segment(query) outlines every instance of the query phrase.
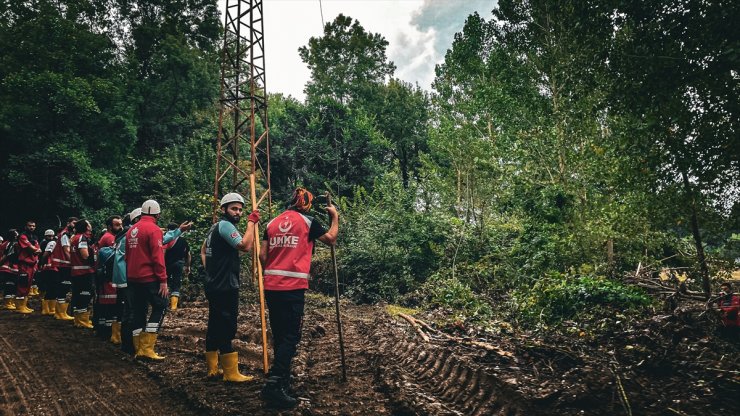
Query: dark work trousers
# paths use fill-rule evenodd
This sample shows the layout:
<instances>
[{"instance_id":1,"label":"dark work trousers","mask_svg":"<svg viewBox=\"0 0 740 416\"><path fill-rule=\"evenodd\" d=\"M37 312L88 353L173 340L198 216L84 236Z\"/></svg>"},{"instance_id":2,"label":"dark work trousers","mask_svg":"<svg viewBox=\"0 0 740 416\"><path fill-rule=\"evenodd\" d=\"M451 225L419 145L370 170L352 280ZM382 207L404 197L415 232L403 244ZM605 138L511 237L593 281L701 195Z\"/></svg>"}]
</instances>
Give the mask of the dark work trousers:
<instances>
[{"instance_id":1,"label":"dark work trousers","mask_svg":"<svg viewBox=\"0 0 740 416\"><path fill-rule=\"evenodd\" d=\"M31 284L31 277L33 273L32 266L30 267L24 263L19 266L19 271L16 277L16 299L22 299L28 296Z\"/></svg>"},{"instance_id":2,"label":"dark work trousers","mask_svg":"<svg viewBox=\"0 0 740 416\"><path fill-rule=\"evenodd\" d=\"M66 303L66 299L67 295L71 290L71 269L68 267L60 267L57 276L57 289L56 298L58 303L62 304Z\"/></svg>"},{"instance_id":3,"label":"dark work trousers","mask_svg":"<svg viewBox=\"0 0 740 416\"><path fill-rule=\"evenodd\" d=\"M305 299L305 290L295 290L291 291L265 291L265 297L269 312L270 327L272 332L274 358L269 375L285 378L290 378L291 362L296 353L297 347L301 339L301 333L303 320Z\"/></svg>"},{"instance_id":4,"label":"dark work trousers","mask_svg":"<svg viewBox=\"0 0 740 416\"><path fill-rule=\"evenodd\" d=\"M164 298L159 295L159 282L141 283L136 283L128 281L128 285L131 295L133 314L132 331L132 335L136 335L142 332L154 333L158 333L164 317L168 301L167 298ZM148 309L151 304L152 310L148 320L147 315Z\"/></svg>"},{"instance_id":5,"label":"dark work trousers","mask_svg":"<svg viewBox=\"0 0 740 416\"><path fill-rule=\"evenodd\" d=\"M167 265L166 269L168 278L168 284L171 297L172 296L179 297L182 283L183 273L183 269L185 263L183 259L182 261L178 261L171 264Z\"/></svg>"},{"instance_id":6,"label":"dark work trousers","mask_svg":"<svg viewBox=\"0 0 740 416\"><path fill-rule=\"evenodd\" d=\"M133 355L135 353L132 335L133 327L132 327L134 318L132 305L131 292L130 288L126 287L117 287L117 304L121 325L121 350L126 353Z\"/></svg>"},{"instance_id":7,"label":"dark work trousers","mask_svg":"<svg viewBox=\"0 0 740 416\"><path fill-rule=\"evenodd\" d=\"M44 298L45 300L53 299L53 296L48 299L46 298L51 290L50 289L52 286L51 282L54 277L55 272L51 270L40 270L34 275L35 283L38 287L39 291L45 295Z\"/></svg>"},{"instance_id":8,"label":"dark work trousers","mask_svg":"<svg viewBox=\"0 0 740 416\"><path fill-rule=\"evenodd\" d=\"M94 273L89 273L84 275L70 277L72 284L72 298L71 302L74 314L88 312L93 291L93 285Z\"/></svg>"},{"instance_id":9,"label":"dark work trousers","mask_svg":"<svg viewBox=\"0 0 740 416\"><path fill-rule=\"evenodd\" d=\"M117 293L104 273L95 273L95 300L93 308L93 323L97 334L103 338L109 338L113 321L116 316L116 307Z\"/></svg>"},{"instance_id":10,"label":"dark work trousers","mask_svg":"<svg viewBox=\"0 0 740 416\"><path fill-rule=\"evenodd\" d=\"M214 351L218 350L221 354L225 354L233 352L232 341L236 336L237 326L239 295L238 289L220 292L210 292L206 293L209 307L208 324L206 336L206 351Z\"/></svg>"},{"instance_id":11,"label":"dark work trousers","mask_svg":"<svg viewBox=\"0 0 740 416\"><path fill-rule=\"evenodd\" d=\"M15 299L16 293L16 274L14 273L0 272L0 279L2 279L4 295L4 299Z\"/></svg>"},{"instance_id":12,"label":"dark work trousers","mask_svg":"<svg viewBox=\"0 0 740 416\"><path fill-rule=\"evenodd\" d=\"M46 270L39 273L44 275L43 280L46 280L46 290L44 296L44 300L56 300L59 290L58 286L60 285L58 278L59 272L54 270ZM41 284L38 289L43 290Z\"/></svg>"}]
</instances>

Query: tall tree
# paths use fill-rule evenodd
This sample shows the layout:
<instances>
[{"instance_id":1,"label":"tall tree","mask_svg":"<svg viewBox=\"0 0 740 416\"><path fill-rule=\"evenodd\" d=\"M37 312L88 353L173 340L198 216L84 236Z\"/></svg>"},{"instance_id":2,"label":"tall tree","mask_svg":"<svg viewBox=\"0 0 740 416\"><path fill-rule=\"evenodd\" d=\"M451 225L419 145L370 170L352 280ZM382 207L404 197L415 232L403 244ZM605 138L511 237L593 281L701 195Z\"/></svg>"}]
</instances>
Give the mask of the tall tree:
<instances>
[{"instance_id":1,"label":"tall tree","mask_svg":"<svg viewBox=\"0 0 740 416\"><path fill-rule=\"evenodd\" d=\"M655 191L681 189L685 218L694 240L704 291L708 297L711 289L702 233L702 212L719 209L727 212L738 199L740 186L739 143L740 108L737 97L740 92L737 69L740 65L740 30L736 24L737 10L733 2L682 1L669 1L657 9L638 1L621 2L618 13L614 13L615 47L610 59L617 85L613 96L615 109L633 119L633 146L644 150L646 164L659 174L660 181L655 184Z\"/></svg>"},{"instance_id":2,"label":"tall tree","mask_svg":"<svg viewBox=\"0 0 740 416\"><path fill-rule=\"evenodd\" d=\"M123 69L116 57L116 46L107 35L99 32L98 24L106 13L95 7L96 2L74 1L67 7L60 7L59 2L41 1L32 3L11 1L0 19L0 48L4 51L0 63L0 148L0 164L5 172L0 183L0 194L14 196L14 204L3 204L1 217L4 224L18 224L28 215L41 221L53 219L55 215L79 214L82 207L92 210L106 206L115 209L119 208L115 169L135 143L135 129L133 109L126 101Z\"/></svg>"},{"instance_id":3,"label":"tall tree","mask_svg":"<svg viewBox=\"0 0 740 416\"><path fill-rule=\"evenodd\" d=\"M191 114L212 106L218 94L217 46L220 37L219 14L216 0L115 0L124 35L121 44L129 69L128 83L132 101L136 103L137 131L137 148L142 151L161 150L175 144L182 143L203 125Z\"/></svg>"},{"instance_id":4,"label":"tall tree","mask_svg":"<svg viewBox=\"0 0 740 416\"><path fill-rule=\"evenodd\" d=\"M344 104L356 99L362 100L375 85L382 84L395 71L395 65L386 58L386 48L388 43L382 35L365 31L358 21L340 13L334 20L325 25L323 36L310 38L307 46L299 48L300 57L308 66L311 72L311 77L305 90L308 97L330 97Z\"/></svg>"}]
</instances>

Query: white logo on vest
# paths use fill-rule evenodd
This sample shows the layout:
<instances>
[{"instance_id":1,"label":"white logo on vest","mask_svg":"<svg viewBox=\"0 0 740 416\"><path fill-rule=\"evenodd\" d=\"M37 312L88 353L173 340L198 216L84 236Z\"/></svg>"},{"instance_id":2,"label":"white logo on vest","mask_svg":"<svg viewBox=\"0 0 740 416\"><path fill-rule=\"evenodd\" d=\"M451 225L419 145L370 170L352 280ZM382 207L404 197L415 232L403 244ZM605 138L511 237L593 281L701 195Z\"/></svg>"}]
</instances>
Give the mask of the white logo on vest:
<instances>
[{"instance_id":1,"label":"white logo on vest","mask_svg":"<svg viewBox=\"0 0 740 416\"><path fill-rule=\"evenodd\" d=\"M283 233L287 233L291 229L293 225L289 218L285 218L287 219L285 221L278 224L279 231Z\"/></svg>"}]
</instances>

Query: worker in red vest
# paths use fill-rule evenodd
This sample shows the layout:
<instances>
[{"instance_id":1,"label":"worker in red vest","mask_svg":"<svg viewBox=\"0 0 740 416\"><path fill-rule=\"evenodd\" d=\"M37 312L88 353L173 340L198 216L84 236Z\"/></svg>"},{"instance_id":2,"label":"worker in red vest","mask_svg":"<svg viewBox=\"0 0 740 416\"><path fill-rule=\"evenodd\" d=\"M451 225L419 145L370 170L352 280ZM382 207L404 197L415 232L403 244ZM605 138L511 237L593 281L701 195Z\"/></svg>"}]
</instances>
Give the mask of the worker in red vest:
<instances>
[{"instance_id":1,"label":"worker in red vest","mask_svg":"<svg viewBox=\"0 0 740 416\"><path fill-rule=\"evenodd\" d=\"M227 193L221 200L221 220L212 225L201 248L201 259L206 271L205 291L209 309L206 339L206 351L207 377L215 377L219 375L219 362L222 368L223 381L234 382L250 381L254 377L242 375L238 368L238 353L233 349L232 342L236 334L237 326L240 280L240 263L239 254L252 251L254 243L254 226L259 220L259 212L255 210L250 214L244 235L240 234L236 227L241 218L245 201L239 193Z\"/></svg>"},{"instance_id":2,"label":"worker in red vest","mask_svg":"<svg viewBox=\"0 0 740 416\"><path fill-rule=\"evenodd\" d=\"M719 297L717 300L717 305L720 311L720 316L723 328L733 328L730 330L734 330L740 327L740 296L732 292L731 284L726 282L721 284L721 292Z\"/></svg>"},{"instance_id":3,"label":"worker in red vest","mask_svg":"<svg viewBox=\"0 0 740 416\"><path fill-rule=\"evenodd\" d=\"M261 244L260 260L263 266L265 297L269 311L270 325L273 337L274 359L268 375L268 379L262 391L262 398L271 405L278 407L289 408L297 405L297 400L290 395L290 381L291 363L301 337L301 330L304 312L305 291L309 286L311 260L315 241L319 240L328 245L335 245L338 233L338 212L334 206L326 207L332 224L327 232L317 219L308 215L312 205L313 195L304 188L297 188L293 193L288 209L268 223Z\"/></svg>"},{"instance_id":4,"label":"worker in red vest","mask_svg":"<svg viewBox=\"0 0 740 416\"><path fill-rule=\"evenodd\" d=\"M95 270L94 266L95 260L91 225L88 221L81 219L75 223L74 229L75 234L70 240L70 263L71 267L70 276L72 284L72 302L75 327L92 329L93 325L90 319L90 302L92 297L93 283Z\"/></svg>"},{"instance_id":5,"label":"worker in red vest","mask_svg":"<svg viewBox=\"0 0 740 416\"><path fill-rule=\"evenodd\" d=\"M74 318L67 313L69 305L67 302L67 295L71 289L71 249L70 240L74 233L74 228L78 219L75 217L70 217L65 227L61 229L57 235L57 243L52 251L50 256L52 264L57 270L56 276L53 280L52 290L45 297L51 300L56 300L53 304L55 311L55 319L60 320L73 320Z\"/></svg>"},{"instance_id":6,"label":"worker in red vest","mask_svg":"<svg viewBox=\"0 0 740 416\"><path fill-rule=\"evenodd\" d=\"M31 285L36 269L38 261L38 256L41 252L38 240L35 234L35 230L36 226L35 221L29 219L26 223L24 232L18 238L18 270L16 288L16 312L25 314L29 314L34 311L28 307L28 303Z\"/></svg>"},{"instance_id":7,"label":"worker in red vest","mask_svg":"<svg viewBox=\"0 0 740 416\"><path fill-rule=\"evenodd\" d=\"M17 241L19 234L16 229L10 229L5 236L4 240L0 245L0 283L2 283L5 302L3 306L5 310L16 310L15 300L16 294L16 285L18 270L17 260L18 256L18 252Z\"/></svg>"},{"instance_id":8,"label":"worker in red vest","mask_svg":"<svg viewBox=\"0 0 740 416\"><path fill-rule=\"evenodd\" d=\"M127 231L125 255L127 282L131 298L131 306L133 314L132 333L136 352L135 356L157 360L165 359L154 351L159 329L163 320L168 301L168 290L163 245L163 231L156 225L161 211L159 204L153 200L147 200L141 206L141 219ZM191 225L188 221L181 225L180 230L184 232L189 230ZM147 319L148 306L151 306L151 313Z\"/></svg>"}]
</instances>

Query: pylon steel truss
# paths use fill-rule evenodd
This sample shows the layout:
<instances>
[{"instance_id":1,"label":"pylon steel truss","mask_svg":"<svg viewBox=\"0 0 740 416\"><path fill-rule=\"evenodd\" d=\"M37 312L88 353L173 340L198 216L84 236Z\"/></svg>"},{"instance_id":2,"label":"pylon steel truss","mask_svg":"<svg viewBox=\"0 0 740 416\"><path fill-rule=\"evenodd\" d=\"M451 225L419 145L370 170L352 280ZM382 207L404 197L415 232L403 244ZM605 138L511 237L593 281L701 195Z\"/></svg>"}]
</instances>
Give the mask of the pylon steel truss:
<instances>
[{"instance_id":1,"label":"pylon steel truss","mask_svg":"<svg viewBox=\"0 0 740 416\"><path fill-rule=\"evenodd\" d=\"M269 135L267 110L268 106L266 88L263 0L226 0L224 39L221 60L221 91L214 191L214 222L217 218L219 197L225 193L235 191L249 198L254 190L258 201L252 201L253 207L261 207L265 201L271 207ZM255 190L250 189L250 177L254 177Z\"/></svg>"},{"instance_id":2,"label":"pylon steel truss","mask_svg":"<svg viewBox=\"0 0 740 416\"><path fill-rule=\"evenodd\" d=\"M267 210L261 209L265 217L271 212L270 153L266 87L263 0L226 0L223 48L221 58L221 90L214 188L214 223L219 215L219 197L228 192L238 192L250 199L252 210L267 205ZM260 314L262 329L263 368L266 374L268 370L268 361L263 276L259 256L260 243L258 227L256 223L253 238L254 243L252 269L253 279L258 283L260 299ZM248 158L243 157L248 152Z\"/></svg>"}]
</instances>

